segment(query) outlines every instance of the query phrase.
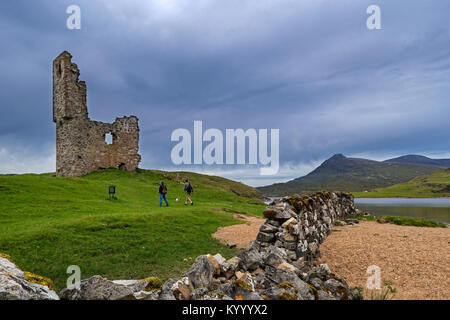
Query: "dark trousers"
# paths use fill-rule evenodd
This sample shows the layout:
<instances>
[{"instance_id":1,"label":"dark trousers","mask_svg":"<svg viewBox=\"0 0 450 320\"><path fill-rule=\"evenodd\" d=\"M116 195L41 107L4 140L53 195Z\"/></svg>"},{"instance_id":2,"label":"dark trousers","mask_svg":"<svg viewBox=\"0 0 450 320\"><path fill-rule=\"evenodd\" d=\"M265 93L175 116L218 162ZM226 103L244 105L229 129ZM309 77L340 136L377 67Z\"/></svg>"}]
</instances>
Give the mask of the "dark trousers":
<instances>
[{"instance_id":1,"label":"dark trousers","mask_svg":"<svg viewBox=\"0 0 450 320\"><path fill-rule=\"evenodd\" d=\"M167 200L166 199L166 194L162 193L160 193L160 206L162 206L162 201L163 199L168 207L169 205L169 204Z\"/></svg>"}]
</instances>

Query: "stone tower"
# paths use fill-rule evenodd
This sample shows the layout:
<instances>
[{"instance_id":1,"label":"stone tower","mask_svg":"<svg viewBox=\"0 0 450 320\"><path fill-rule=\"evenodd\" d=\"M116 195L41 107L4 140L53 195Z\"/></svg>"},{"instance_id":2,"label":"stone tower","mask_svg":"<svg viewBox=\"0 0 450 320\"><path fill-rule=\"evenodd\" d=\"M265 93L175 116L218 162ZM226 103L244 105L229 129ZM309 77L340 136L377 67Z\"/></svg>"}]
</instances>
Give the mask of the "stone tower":
<instances>
[{"instance_id":1,"label":"stone tower","mask_svg":"<svg viewBox=\"0 0 450 320\"><path fill-rule=\"evenodd\" d=\"M138 154L139 144L139 134L138 117L132 116L119 118L113 123L106 123L90 120L87 107L86 85L84 81L79 81L80 72L76 64L71 62L72 56L66 50L53 61L53 120L56 124L56 176L81 176L96 171L112 167L122 170L135 171L142 157ZM112 143L108 144L105 138L108 133L112 136Z\"/></svg>"}]
</instances>

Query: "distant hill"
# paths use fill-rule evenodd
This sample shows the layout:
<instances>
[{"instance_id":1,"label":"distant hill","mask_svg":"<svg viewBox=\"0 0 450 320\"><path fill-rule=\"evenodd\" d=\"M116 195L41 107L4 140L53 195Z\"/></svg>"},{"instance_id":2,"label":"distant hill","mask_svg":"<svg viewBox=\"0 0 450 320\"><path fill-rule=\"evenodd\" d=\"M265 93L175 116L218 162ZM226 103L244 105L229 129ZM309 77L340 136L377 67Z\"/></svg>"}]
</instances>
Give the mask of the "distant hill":
<instances>
[{"instance_id":1,"label":"distant hill","mask_svg":"<svg viewBox=\"0 0 450 320\"><path fill-rule=\"evenodd\" d=\"M427 165L436 166L444 168L450 168L450 159L432 159L424 156L418 155L406 155L399 157L395 158L386 160L383 162L394 163L403 163L412 164Z\"/></svg>"},{"instance_id":2,"label":"distant hill","mask_svg":"<svg viewBox=\"0 0 450 320\"><path fill-rule=\"evenodd\" d=\"M429 198L440 197L450 197L450 169L443 169L445 170L440 170L428 175L417 177L408 182L394 185L384 188L377 189L373 192L364 193L353 193L357 197L373 198L396 197L418 198L423 197Z\"/></svg>"},{"instance_id":3,"label":"distant hill","mask_svg":"<svg viewBox=\"0 0 450 320\"><path fill-rule=\"evenodd\" d=\"M354 192L372 191L377 188L387 187L396 184L406 182L418 176L429 174L441 169L436 166L402 163L381 162L372 160L353 158L348 158L341 154L336 154L324 162L317 168L307 175L290 181L257 188L266 196L278 196L322 190L336 190Z\"/></svg>"}]
</instances>

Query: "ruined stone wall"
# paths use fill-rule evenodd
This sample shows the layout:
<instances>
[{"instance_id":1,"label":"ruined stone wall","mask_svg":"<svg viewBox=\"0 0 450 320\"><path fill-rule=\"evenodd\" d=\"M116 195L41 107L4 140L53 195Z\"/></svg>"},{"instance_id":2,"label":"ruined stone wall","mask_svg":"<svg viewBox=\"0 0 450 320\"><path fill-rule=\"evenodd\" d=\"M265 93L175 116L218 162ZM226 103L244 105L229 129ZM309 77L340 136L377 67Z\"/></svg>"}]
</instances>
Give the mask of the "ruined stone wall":
<instances>
[{"instance_id":1,"label":"ruined stone wall","mask_svg":"<svg viewBox=\"0 0 450 320\"><path fill-rule=\"evenodd\" d=\"M123 170L132 171L137 169L141 158L138 153L139 145L139 133L138 118L134 116L117 118L114 123L106 123L89 120L86 95L86 85L84 81L79 81L79 70L76 64L71 61L72 55L66 51L56 58L53 63L53 120L56 124L56 170L57 176L81 176L95 171L112 167ZM112 144L108 144L105 140L105 136L110 133L113 139Z\"/></svg>"},{"instance_id":2,"label":"ruined stone wall","mask_svg":"<svg viewBox=\"0 0 450 320\"><path fill-rule=\"evenodd\" d=\"M299 260L310 261L316 258L319 254L319 246L329 234L336 220L343 219L356 214L356 208L354 204L354 198L350 193L334 192L328 192L324 191L309 195L296 195L277 199L268 206L264 211L264 215L267 219L260 229L256 243L257 246L266 247L273 245L284 250L289 258L293 261Z\"/></svg>"}]
</instances>

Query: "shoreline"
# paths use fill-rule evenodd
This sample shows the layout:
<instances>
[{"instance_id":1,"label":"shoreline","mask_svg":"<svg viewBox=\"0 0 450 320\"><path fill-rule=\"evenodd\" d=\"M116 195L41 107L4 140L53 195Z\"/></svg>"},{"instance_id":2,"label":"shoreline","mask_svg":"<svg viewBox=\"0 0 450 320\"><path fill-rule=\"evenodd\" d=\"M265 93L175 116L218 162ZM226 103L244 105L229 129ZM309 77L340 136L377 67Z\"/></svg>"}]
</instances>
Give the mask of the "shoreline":
<instances>
[{"instance_id":1,"label":"shoreline","mask_svg":"<svg viewBox=\"0 0 450 320\"><path fill-rule=\"evenodd\" d=\"M378 199L382 198L391 199L450 199L450 196L436 197L429 197L409 196L411 197L405 196L382 196L378 197L356 196L351 193L354 197L356 199ZM271 200L286 197L290 195L285 195L287 196L263 196L261 197L267 199ZM309 193L305 193L306 195Z\"/></svg>"}]
</instances>

